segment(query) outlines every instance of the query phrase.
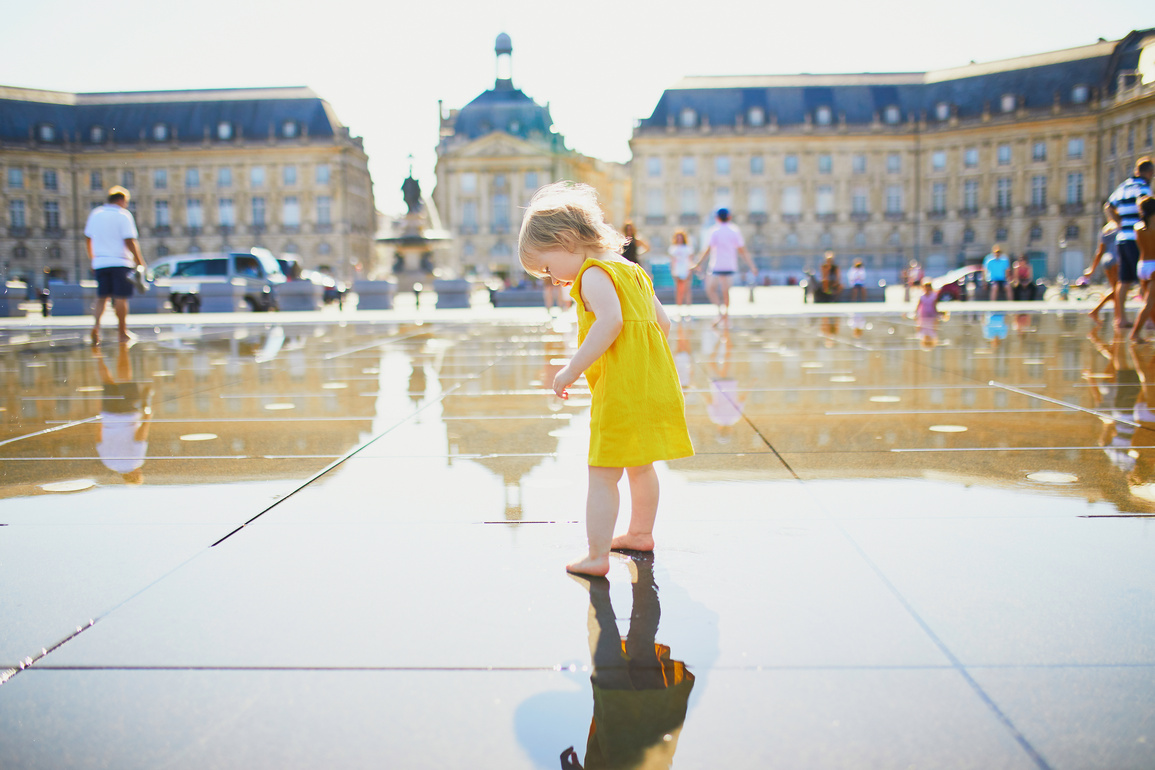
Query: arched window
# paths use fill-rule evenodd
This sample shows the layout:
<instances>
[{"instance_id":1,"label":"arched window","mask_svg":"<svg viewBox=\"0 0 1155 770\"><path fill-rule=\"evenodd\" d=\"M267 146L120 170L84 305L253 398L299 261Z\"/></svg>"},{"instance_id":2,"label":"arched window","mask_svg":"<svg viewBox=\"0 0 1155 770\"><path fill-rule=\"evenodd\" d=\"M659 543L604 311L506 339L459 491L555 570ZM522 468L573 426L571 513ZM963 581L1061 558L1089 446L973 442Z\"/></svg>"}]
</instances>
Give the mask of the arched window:
<instances>
[{"instance_id":1,"label":"arched window","mask_svg":"<svg viewBox=\"0 0 1155 770\"><path fill-rule=\"evenodd\" d=\"M747 115L747 120L750 126L763 126L765 123L765 112L763 108L757 106L749 108Z\"/></svg>"},{"instance_id":2,"label":"arched window","mask_svg":"<svg viewBox=\"0 0 1155 770\"><path fill-rule=\"evenodd\" d=\"M89 135L90 142L94 144L100 144L104 142L105 136L105 132L102 126L97 125L91 127Z\"/></svg>"},{"instance_id":3,"label":"arched window","mask_svg":"<svg viewBox=\"0 0 1155 770\"><path fill-rule=\"evenodd\" d=\"M832 122L832 109L828 106L819 106L815 112L815 122L821 126L829 126Z\"/></svg>"},{"instance_id":4,"label":"arched window","mask_svg":"<svg viewBox=\"0 0 1155 770\"><path fill-rule=\"evenodd\" d=\"M942 121L948 120L950 116L950 105L946 102L938 102L935 107L935 115L937 120Z\"/></svg>"},{"instance_id":5,"label":"arched window","mask_svg":"<svg viewBox=\"0 0 1155 770\"><path fill-rule=\"evenodd\" d=\"M1000 105L1001 112L1005 113L1009 113L1014 111L1017 105L1017 97L1013 94L1005 94L1001 96Z\"/></svg>"},{"instance_id":6,"label":"arched window","mask_svg":"<svg viewBox=\"0 0 1155 770\"><path fill-rule=\"evenodd\" d=\"M49 142L55 142L56 136L55 126L52 124L44 123L39 125L38 135L39 134L40 141L48 143Z\"/></svg>"},{"instance_id":7,"label":"arched window","mask_svg":"<svg viewBox=\"0 0 1155 770\"><path fill-rule=\"evenodd\" d=\"M152 136L154 141L166 141L169 137L169 130L167 125L163 123L155 123L152 128Z\"/></svg>"},{"instance_id":8,"label":"arched window","mask_svg":"<svg viewBox=\"0 0 1155 770\"><path fill-rule=\"evenodd\" d=\"M884 119L887 124L893 125L898 124L901 120L901 112L898 106L895 105L887 106L884 112Z\"/></svg>"},{"instance_id":9,"label":"arched window","mask_svg":"<svg viewBox=\"0 0 1155 770\"><path fill-rule=\"evenodd\" d=\"M1071 102L1077 104L1085 104L1089 99L1089 89L1087 85L1080 84L1073 87L1071 93Z\"/></svg>"},{"instance_id":10,"label":"arched window","mask_svg":"<svg viewBox=\"0 0 1155 770\"><path fill-rule=\"evenodd\" d=\"M693 108L685 107L681 109L679 121L682 127L686 128L695 127L697 120L697 113Z\"/></svg>"},{"instance_id":11,"label":"arched window","mask_svg":"<svg viewBox=\"0 0 1155 770\"><path fill-rule=\"evenodd\" d=\"M232 124L227 121L219 121L216 128L216 133L218 140L227 141L232 139L234 135L234 129Z\"/></svg>"},{"instance_id":12,"label":"arched window","mask_svg":"<svg viewBox=\"0 0 1155 770\"><path fill-rule=\"evenodd\" d=\"M283 138L296 138L299 132L297 121L287 120L282 123L281 132Z\"/></svg>"}]
</instances>

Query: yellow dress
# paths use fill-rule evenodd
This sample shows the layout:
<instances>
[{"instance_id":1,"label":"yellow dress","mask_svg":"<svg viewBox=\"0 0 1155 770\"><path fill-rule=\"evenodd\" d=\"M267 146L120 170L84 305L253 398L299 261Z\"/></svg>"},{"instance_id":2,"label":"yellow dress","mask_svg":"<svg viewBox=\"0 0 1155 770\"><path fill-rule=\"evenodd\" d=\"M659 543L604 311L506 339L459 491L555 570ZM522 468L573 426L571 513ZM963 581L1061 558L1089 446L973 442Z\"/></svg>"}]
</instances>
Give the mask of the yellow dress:
<instances>
[{"instance_id":1,"label":"yellow dress","mask_svg":"<svg viewBox=\"0 0 1155 770\"><path fill-rule=\"evenodd\" d=\"M570 293L578 307L579 343L583 341L596 318L585 306L580 293L585 271L595 265L603 269L613 281L622 309L623 327L615 341L584 373L592 393L589 465L599 467L633 467L657 461L693 456L693 450L686 423L684 400L672 354L664 334L657 322L652 284L645 270L635 263L587 259L575 279Z\"/></svg>"}]
</instances>

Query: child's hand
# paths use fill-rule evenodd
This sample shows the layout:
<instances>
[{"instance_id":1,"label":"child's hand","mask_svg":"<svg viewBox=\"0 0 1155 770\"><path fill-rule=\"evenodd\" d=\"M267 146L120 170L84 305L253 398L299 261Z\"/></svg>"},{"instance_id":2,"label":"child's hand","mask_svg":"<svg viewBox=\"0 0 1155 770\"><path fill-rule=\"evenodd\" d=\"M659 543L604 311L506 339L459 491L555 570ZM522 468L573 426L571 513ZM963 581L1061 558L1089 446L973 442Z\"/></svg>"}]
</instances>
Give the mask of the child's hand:
<instances>
[{"instance_id":1,"label":"child's hand","mask_svg":"<svg viewBox=\"0 0 1155 770\"><path fill-rule=\"evenodd\" d=\"M564 399L568 399L568 393L566 389L576 381L577 377L572 374L568 365L560 370L555 376L552 387L557 397Z\"/></svg>"}]
</instances>

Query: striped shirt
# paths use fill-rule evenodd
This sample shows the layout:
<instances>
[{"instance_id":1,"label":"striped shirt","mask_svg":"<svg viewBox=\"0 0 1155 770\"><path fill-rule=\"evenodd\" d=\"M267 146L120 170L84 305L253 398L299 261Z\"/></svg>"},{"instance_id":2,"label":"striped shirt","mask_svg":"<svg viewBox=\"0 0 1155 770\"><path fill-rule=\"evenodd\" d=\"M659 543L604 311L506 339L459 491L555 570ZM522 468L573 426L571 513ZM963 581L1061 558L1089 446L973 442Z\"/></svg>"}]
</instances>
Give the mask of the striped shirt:
<instances>
[{"instance_id":1,"label":"striped shirt","mask_svg":"<svg viewBox=\"0 0 1155 770\"><path fill-rule=\"evenodd\" d=\"M1123 182L1111 195L1108 200L1109 204L1114 207L1121 219L1120 227L1116 238L1117 242L1130 241L1135 241L1134 227L1140 220L1139 210L1137 202L1140 197L1152 195L1151 190L1148 182L1141 177L1131 177Z\"/></svg>"}]
</instances>

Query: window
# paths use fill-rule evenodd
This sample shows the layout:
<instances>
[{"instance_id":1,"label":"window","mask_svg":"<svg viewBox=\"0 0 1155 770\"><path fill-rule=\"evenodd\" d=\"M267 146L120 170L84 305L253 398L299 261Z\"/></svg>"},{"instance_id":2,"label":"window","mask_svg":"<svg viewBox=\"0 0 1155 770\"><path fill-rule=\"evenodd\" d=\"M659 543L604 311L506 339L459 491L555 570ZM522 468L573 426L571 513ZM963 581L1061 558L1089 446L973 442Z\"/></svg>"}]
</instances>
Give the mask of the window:
<instances>
[{"instance_id":1,"label":"window","mask_svg":"<svg viewBox=\"0 0 1155 770\"><path fill-rule=\"evenodd\" d=\"M1003 94L1000 103L1000 108L1003 113L1009 113L1014 111L1017 105L1017 97L1013 94Z\"/></svg>"},{"instance_id":2,"label":"window","mask_svg":"<svg viewBox=\"0 0 1155 770\"><path fill-rule=\"evenodd\" d=\"M857 231L854 237L854 243L856 247L861 248L865 248L867 244L867 238L865 232L861 231Z\"/></svg>"},{"instance_id":3,"label":"window","mask_svg":"<svg viewBox=\"0 0 1155 770\"><path fill-rule=\"evenodd\" d=\"M887 169L888 173L899 173L901 170L901 155L898 153L889 153L887 157Z\"/></svg>"},{"instance_id":4,"label":"window","mask_svg":"<svg viewBox=\"0 0 1155 770\"><path fill-rule=\"evenodd\" d=\"M168 126L162 123L153 124L152 131L152 137L154 141L166 141L169 137L169 131Z\"/></svg>"},{"instance_id":5,"label":"window","mask_svg":"<svg viewBox=\"0 0 1155 770\"><path fill-rule=\"evenodd\" d=\"M236 223L234 201L230 198L222 198L218 200L218 224L224 227L234 227Z\"/></svg>"},{"instance_id":6,"label":"window","mask_svg":"<svg viewBox=\"0 0 1155 770\"><path fill-rule=\"evenodd\" d=\"M298 136L299 130L297 122L290 120L282 122L281 131L282 138L294 138Z\"/></svg>"},{"instance_id":7,"label":"window","mask_svg":"<svg viewBox=\"0 0 1155 770\"><path fill-rule=\"evenodd\" d=\"M1081 138L1073 138L1068 140L1067 149L1067 153L1068 159L1082 159L1084 154L1084 140Z\"/></svg>"},{"instance_id":8,"label":"window","mask_svg":"<svg viewBox=\"0 0 1155 770\"><path fill-rule=\"evenodd\" d=\"M1047 158L1047 147L1045 141L1035 141L1032 145L1032 161L1037 162L1045 162Z\"/></svg>"},{"instance_id":9,"label":"window","mask_svg":"<svg viewBox=\"0 0 1155 770\"><path fill-rule=\"evenodd\" d=\"M217 186L220 188L224 188L231 187L233 183L232 171L231 167L223 167L218 170L217 179Z\"/></svg>"},{"instance_id":10,"label":"window","mask_svg":"<svg viewBox=\"0 0 1155 770\"><path fill-rule=\"evenodd\" d=\"M886 212L889 214L901 214L903 211L903 191L901 185L888 185L886 189Z\"/></svg>"},{"instance_id":11,"label":"window","mask_svg":"<svg viewBox=\"0 0 1155 770\"><path fill-rule=\"evenodd\" d=\"M946 197L947 185L943 182L937 182L932 185L932 211L939 214L944 213L946 209Z\"/></svg>"},{"instance_id":12,"label":"window","mask_svg":"<svg viewBox=\"0 0 1155 770\"><path fill-rule=\"evenodd\" d=\"M52 169L48 169L43 171L43 185L45 190L55 191L58 190L58 174L56 170Z\"/></svg>"},{"instance_id":13,"label":"window","mask_svg":"<svg viewBox=\"0 0 1155 770\"><path fill-rule=\"evenodd\" d=\"M931 156L932 164L932 170L937 171L941 171L945 169L946 165L946 151L934 151Z\"/></svg>"},{"instance_id":14,"label":"window","mask_svg":"<svg viewBox=\"0 0 1155 770\"><path fill-rule=\"evenodd\" d=\"M829 232L823 232L819 238L819 244L821 248L830 249L833 245L833 235Z\"/></svg>"},{"instance_id":15,"label":"window","mask_svg":"<svg viewBox=\"0 0 1155 770\"><path fill-rule=\"evenodd\" d=\"M784 173L790 175L797 174L798 170L798 156L795 154L787 154L784 158Z\"/></svg>"},{"instance_id":16,"label":"window","mask_svg":"<svg viewBox=\"0 0 1155 770\"><path fill-rule=\"evenodd\" d=\"M283 226L288 227L299 227L300 223L300 208L297 196L286 196L283 200L281 221Z\"/></svg>"},{"instance_id":17,"label":"window","mask_svg":"<svg viewBox=\"0 0 1155 770\"><path fill-rule=\"evenodd\" d=\"M796 247L799 243L799 239L797 233L793 232L788 232L783 240L783 244L788 247Z\"/></svg>"},{"instance_id":18,"label":"window","mask_svg":"<svg viewBox=\"0 0 1155 770\"><path fill-rule=\"evenodd\" d=\"M506 188L507 182L506 175L502 173L493 174L492 181L494 189L503 190Z\"/></svg>"},{"instance_id":19,"label":"window","mask_svg":"<svg viewBox=\"0 0 1155 770\"><path fill-rule=\"evenodd\" d=\"M689 155L684 155L681 160L681 175L685 177L693 177L696 173L696 160L695 156Z\"/></svg>"},{"instance_id":20,"label":"window","mask_svg":"<svg viewBox=\"0 0 1155 770\"><path fill-rule=\"evenodd\" d=\"M186 202L186 227L197 230L203 228L203 212L201 199L188 199Z\"/></svg>"},{"instance_id":21,"label":"window","mask_svg":"<svg viewBox=\"0 0 1155 770\"><path fill-rule=\"evenodd\" d=\"M295 186L297 183L297 167L294 165L285 165L282 170L283 185L288 186Z\"/></svg>"},{"instance_id":22,"label":"window","mask_svg":"<svg viewBox=\"0 0 1155 770\"><path fill-rule=\"evenodd\" d=\"M751 107L746 114L749 125L758 127L764 125L766 116L763 108L759 107Z\"/></svg>"},{"instance_id":23,"label":"window","mask_svg":"<svg viewBox=\"0 0 1155 770\"><path fill-rule=\"evenodd\" d=\"M716 210L722 208L732 209L732 204L731 189L727 186L715 187L713 209Z\"/></svg>"},{"instance_id":24,"label":"window","mask_svg":"<svg viewBox=\"0 0 1155 770\"><path fill-rule=\"evenodd\" d=\"M166 169L155 169L153 175L153 185L154 189L159 190L167 189L167 183L168 175Z\"/></svg>"},{"instance_id":25,"label":"window","mask_svg":"<svg viewBox=\"0 0 1155 770\"><path fill-rule=\"evenodd\" d=\"M154 202L154 225L159 228L169 227L171 223L170 219L169 204L167 200L158 200Z\"/></svg>"},{"instance_id":26,"label":"window","mask_svg":"<svg viewBox=\"0 0 1155 770\"><path fill-rule=\"evenodd\" d=\"M498 193L493 196L492 226L497 230L501 231L508 230L510 223L510 206L508 194L502 193Z\"/></svg>"},{"instance_id":27,"label":"window","mask_svg":"<svg viewBox=\"0 0 1155 770\"><path fill-rule=\"evenodd\" d=\"M1146 125L1145 134L1145 146L1149 148L1153 146L1153 141L1155 141L1155 130L1153 130L1153 121L1149 120Z\"/></svg>"},{"instance_id":28,"label":"window","mask_svg":"<svg viewBox=\"0 0 1155 770\"><path fill-rule=\"evenodd\" d=\"M135 176L133 170L123 170L121 176L121 185L126 188L131 189L135 186Z\"/></svg>"},{"instance_id":29,"label":"window","mask_svg":"<svg viewBox=\"0 0 1155 770\"><path fill-rule=\"evenodd\" d=\"M1011 178L1004 177L998 179L996 183L996 208L1003 210L1009 210L1012 206L1012 182Z\"/></svg>"},{"instance_id":30,"label":"window","mask_svg":"<svg viewBox=\"0 0 1155 770\"><path fill-rule=\"evenodd\" d=\"M932 233L932 245L942 245L944 238L942 230L938 228L935 228Z\"/></svg>"},{"instance_id":31,"label":"window","mask_svg":"<svg viewBox=\"0 0 1155 770\"><path fill-rule=\"evenodd\" d=\"M262 166L254 166L250 168L250 186L254 188L264 187L265 182L265 168Z\"/></svg>"},{"instance_id":32,"label":"window","mask_svg":"<svg viewBox=\"0 0 1155 770\"><path fill-rule=\"evenodd\" d=\"M852 193L852 213L860 215L868 214L868 191L864 188L855 188Z\"/></svg>"},{"instance_id":33,"label":"window","mask_svg":"<svg viewBox=\"0 0 1155 770\"><path fill-rule=\"evenodd\" d=\"M94 126L90 128L89 135L90 142L93 144L100 144L104 142L105 138L105 133L103 127L99 126Z\"/></svg>"},{"instance_id":34,"label":"window","mask_svg":"<svg viewBox=\"0 0 1155 770\"><path fill-rule=\"evenodd\" d=\"M1108 170L1107 181L1107 190L1114 190L1116 187L1116 183L1117 179L1116 175L1116 171L1113 167Z\"/></svg>"},{"instance_id":35,"label":"window","mask_svg":"<svg viewBox=\"0 0 1155 770\"><path fill-rule=\"evenodd\" d=\"M328 226L332 224L331 211L331 196L318 196L316 200L316 209L317 207L316 218L317 224L323 226Z\"/></svg>"},{"instance_id":36,"label":"window","mask_svg":"<svg viewBox=\"0 0 1155 770\"><path fill-rule=\"evenodd\" d=\"M764 174L765 166L765 160L763 155L754 155L750 157L750 175L760 175Z\"/></svg>"},{"instance_id":37,"label":"window","mask_svg":"<svg viewBox=\"0 0 1155 770\"><path fill-rule=\"evenodd\" d=\"M852 158L852 172L855 174L862 174L866 173L867 163L867 158L865 154L855 154Z\"/></svg>"},{"instance_id":38,"label":"window","mask_svg":"<svg viewBox=\"0 0 1155 770\"><path fill-rule=\"evenodd\" d=\"M901 119L901 113L899 107L891 105L893 106L887 106L884 112L884 119L887 124L894 125L899 123Z\"/></svg>"},{"instance_id":39,"label":"window","mask_svg":"<svg viewBox=\"0 0 1155 770\"><path fill-rule=\"evenodd\" d=\"M1116 154L1117 150L1117 145L1116 132L1112 131L1110 135L1109 150L1108 152L1109 156L1113 158Z\"/></svg>"},{"instance_id":40,"label":"window","mask_svg":"<svg viewBox=\"0 0 1155 770\"><path fill-rule=\"evenodd\" d=\"M963 233L963 242L966 244L972 244L975 240L975 233L973 229L967 226Z\"/></svg>"},{"instance_id":41,"label":"window","mask_svg":"<svg viewBox=\"0 0 1155 770\"><path fill-rule=\"evenodd\" d=\"M938 102L935 107L935 115L937 120L942 121L948 120L950 116L950 105L946 102Z\"/></svg>"},{"instance_id":42,"label":"window","mask_svg":"<svg viewBox=\"0 0 1155 770\"><path fill-rule=\"evenodd\" d=\"M820 106L815 113L815 122L820 126L829 126L832 122L832 109L828 106Z\"/></svg>"},{"instance_id":43,"label":"window","mask_svg":"<svg viewBox=\"0 0 1155 770\"><path fill-rule=\"evenodd\" d=\"M792 216L797 216L801 215L802 209L802 203L801 188L797 186L787 186L782 189L782 201L781 210L782 214Z\"/></svg>"},{"instance_id":44,"label":"window","mask_svg":"<svg viewBox=\"0 0 1155 770\"><path fill-rule=\"evenodd\" d=\"M1081 172L1073 172L1067 174L1066 195L1066 200L1067 204L1074 205L1082 204L1084 192L1083 175Z\"/></svg>"},{"instance_id":45,"label":"window","mask_svg":"<svg viewBox=\"0 0 1155 770\"><path fill-rule=\"evenodd\" d=\"M655 217L659 218L664 216L664 197L660 188L652 187L647 189L646 198L646 215L649 217Z\"/></svg>"},{"instance_id":46,"label":"window","mask_svg":"<svg viewBox=\"0 0 1155 770\"><path fill-rule=\"evenodd\" d=\"M1044 175L1034 175L1031 181L1031 206L1038 208L1042 208L1046 206L1046 197L1047 177Z\"/></svg>"},{"instance_id":47,"label":"window","mask_svg":"<svg viewBox=\"0 0 1155 770\"><path fill-rule=\"evenodd\" d=\"M1079 84L1073 87L1071 93L1071 102L1077 104L1085 104L1089 99L1089 90L1088 86Z\"/></svg>"},{"instance_id":48,"label":"window","mask_svg":"<svg viewBox=\"0 0 1155 770\"><path fill-rule=\"evenodd\" d=\"M1042 227L1036 224L1030 229L1029 236L1030 241L1040 241L1043 237L1043 231Z\"/></svg>"},{"instance_id":49,"label":"window","mask_svg":"<svg viewBox=\"0 0 1155 770\"><path fill-rule=\"evenodd\" d=\"M330 165L326 163L327 164L317 164L315 171L315 182L318 184L324 184L326 185L330 183Z\"/></svg>"},{"instance_id":50,"label":"window","mask_svg":"<svg viewBox=\"0 0 1155 770\"><path fill-rule=\"evenodd\" d=\"M978 180L965 180L963 188L963 209L967 211L977 211L978 207L979 185Z\"/></svg>"},{"instance_id":51,"label":"window","mask_svg":"<svg viewBox=\"0 0 1155 770\"><path fill-rule=\"evenodd\" d=\"M832 156L828 154L822 154L818 156L818 174L828 175L832 173Z\"/></svg>"},{"instance_id":52,"label":"window","mask_svg":"<svg viewBox=\"0 0 1155 770\"><path fill-rule=\"evenodd\" d=\"M9 203L9 227L17 229L22 229L26 227L26 221L25 204L23 200L11 200Z\"/></svg>"},{"instance_id":53,"label":"window","mask_svg":"<svg viewBox=\"0 0 1155 770\"><path fill-rule=\"evenodd\" d=\"M477 177L476 173L470 172L459 174L461 192L464 194L474 194L477 190Z\"/></svg>"},{"instance_id":54,"label":"window","mask_svg":"<svg viewBox=\"0 0 1155 770\"><path fill-rule=\"evenodd\" d=\"M695 126L697 119L697 114L692 108L686 107L681 110L679 118L680 125L684 128L689 128Z\"/></svg>"},{"instance_id":55,"label":"window","mask_svg":"<svg viewBox=\"0 0 1155 770\"><path fill-rule=\"evenodd\" d=\"M185 188L198 188L200 185L200 176L198 168L187 168L185 176Z\"/></svg>"},{"instance_id":56,"label":"window","mask_svg":"<svg viewBox=\"0 0 1155 770\"><path fill-rule=\"evenodd\" d=\"M101 171L90 171L90 190L95 191L103 191L103 180Z\"/></svg>"},{"instance_id":57,"label":"window","mask_svg":"<svg viewBox=\"0 0 1155 770\"><path fill-rule=\"evenodd\" d=\"M661 176L662 170L662 165L661 158L657 156L651 156L646 159L647 176L651 178L657 178Z\"/></svg>"},{"instance_id":58,"label":"window","mask_svg":"<svg viewBox=\"0 0 1155 770\"><path fill-rule=\"evenodd\" d=\"M474 200L465 200L462 205L462 229L468 231L476 231L477 227L477 202Z\"/></svg>"},{"instance_id":59,"label":"window","mask_svg":"<svg viewBox=\"0 0 1155 770\"><path fill-rule=\"evenodd\" d=\"M251 200L251 221L253 226L262 227L266 226L266 214L265 199L262 197L253 197Z\"/></svg>"},{"instance_id":60,"label":"window","mask_svg":"<svg viewBox=\"0 0 1155 770\"><path fill-rule=\"evenodd\" d=\"M977 147L969 147L964 150L964 166L967 168L976 168L979 164L979 152Z\"/></svg>"},{"instance_id":61,"label":"window","mask_svg":"<svg viewBox=\"0 0 1155 770\"><path fill-rule=\"evenodd\" d=\"M1130 154L1134 152L1135 136L1135 129L1133 125L1128 127L1127 142L1127 152Z\"/></svg>"},{"instance_id":62,"label":"window","mask_svg":"<svg viewBox=\"0 0 1155 770\"><path fill-rule=\"evenodd\" d=\"M1079 238L1080 232L1078 225L1068 225L1065 232L1066 238L1069 240L1076 240Z\"/></svg>"},{"instance_id":63,"label":"window","mask_svg":"<svg viewBox=\"0 0 1155 770\"><path fill-rule=\"evenodd\" d=\"M997 164L1001 166L1011 164L1012 154L1011 145L1008 143L998 144L997 151Z\"/></svg>"},{"instance_id":64,"label":"window","mask_svg":"<svg viewBox=\"0 0 1155 770\"><path fill-rule=\"evenodd\" d=\"M757 186L749 188L748 193L748 210L751 215L765 215L767 211L767 198L765 188Z\"/></svg>"},{"instance_id":65,"label":"window","mask_svg":"<svg viewBox=\"0 0 1155 770\"><path fill-rule=\"evenodd\" d=\"M889 244L896 247L901 247L902 243L901 235L897 229L894 229L891 233L888 239Z\"/></svg>"},{"instance_id":66,"label":"window","mask_svg":"<svg viewBox=\"0 0 1155 770\"><path fill-rule=\"evenodd\" d=\"M696 188L683 187L681 191L681 213L684 217L698 214L698 193Z\"/></svg>"},{"instance_id":67,"label":"window","mask_svg":"<svg viewBox=\"0 0 1155 770\"><path fill-rule=\"evenodd\" d=\"M730 173L730 157L727 155L719 155L715 157L715 174L719 176L728 176Z\"/></svg>"},{"instance_id":68,"label":"window","mask_svg":"<svg viewBox=\"0 0 1155 770\"><path fill-rule=\"evenodd\" d=\"M56 141L56 133L54 125L50 124L39 124L38 131L40 141L48 143Z\"/></svg>"},{"instance_id":69,"label":"window","mask_svg":"<svg viewBox=\"0 0 1155 770\"><path fill-rule=\"evenodd\" d=\"M526 190L533 192L537 190L540 186L538 176L538 172L534 171L527 171L525 174L524 182Z\"/></svg>"},{"instance_id":70,"label":"window","mask_svg":"<svg viewBox=\"0 0 1155 770\"><path fill-rule=\"evenodd\" d=\"M995 241L1005 241L1007 238L1008 232L1005 227L998 227L995 232Z\"/></svg>"},{"instance_id":71,"label":"window","mask_svg":"<svg viewBox=\"0 0 1155 770\"><path fill-rule=\"evenodd\" d=\"M832 185L821 185L817 187L816 196L816 213L821 216L827 216L834 213L834 191Z\"/></svg>"}]
</instances>

